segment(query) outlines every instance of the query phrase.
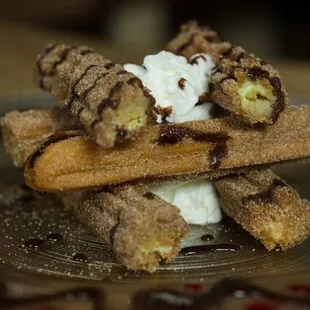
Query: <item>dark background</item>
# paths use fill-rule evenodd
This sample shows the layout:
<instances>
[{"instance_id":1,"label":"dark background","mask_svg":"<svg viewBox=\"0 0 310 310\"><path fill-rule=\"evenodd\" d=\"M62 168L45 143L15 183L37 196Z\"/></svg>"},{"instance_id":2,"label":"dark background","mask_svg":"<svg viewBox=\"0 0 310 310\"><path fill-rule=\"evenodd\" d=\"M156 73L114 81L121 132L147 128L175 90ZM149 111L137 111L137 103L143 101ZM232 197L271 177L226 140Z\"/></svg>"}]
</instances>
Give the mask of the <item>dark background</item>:
<instances>
[{"instance_id":1,"label":"dark background","mask_svg":"<svg viewBox=\"0 0 310 310\"><path fill-rule=\"evenodd\" d=\"M218 31L222 39L225 39L242 46L249 51L257 54L262 57L282 58L302 60L310 60L310 47L309 32L310 28L309 7L308 2L296 1L224 1L173 0L167 1L146 0L140 1L66 0L55 0L51 1L37 0L1 0L0 9L0 16L1 20L24 22L42 27L83 34L94 37L99 37L108 42L116 43L137 44L143 44L161 49L177 32L180 24L189 19L197 19L201 24L208 25Z\"/></svg>"}]
</instances>

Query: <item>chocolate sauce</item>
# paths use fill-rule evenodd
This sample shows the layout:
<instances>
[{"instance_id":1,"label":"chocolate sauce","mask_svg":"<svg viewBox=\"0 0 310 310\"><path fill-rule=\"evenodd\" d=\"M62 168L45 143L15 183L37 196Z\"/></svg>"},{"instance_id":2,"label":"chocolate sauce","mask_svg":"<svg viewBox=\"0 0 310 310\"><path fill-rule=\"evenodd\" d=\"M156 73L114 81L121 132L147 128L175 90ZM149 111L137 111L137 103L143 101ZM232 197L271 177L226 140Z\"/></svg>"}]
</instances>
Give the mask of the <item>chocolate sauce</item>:
<instances>
[{"instance_id":1,"label":"chocolate sauce","mask_svg":"<svg viewBox=\"0 0 310 310\"><path fill-rule=\"evenodd\" d=\"M144 197L150 200L151 200L155 199L156 195L151 192L146 192L146 193L142 195Z\"/></svg>"},{"instance_id":2,"label":"chocolate sauce","mask_svg":"<svg viewBox=\"0 0 310 310\"><path fill-rule=\"evenodd\" d=\"M179 79L178 84L179 88L183 90L185 88L185 84L186 80L185 78L180 78L180 81Z\"/></svg>"},{"instance_id":3,"label":"chocolate sauce","mask_svg":"<svg viewBox=\"0 0 310 310\"><path fill-rule=\"evenodd\" d=\"M192 59L190 63L191 65L196 64L198 65L198 59L201 58L205 61L206 61L206 60L205 56L201 55L198 55L196 56Z\"/></svg>"},{"instance_id":4,"label":"chocolate sauce","mask_svg":"<svg viewBox=\"0 0 310 310\"><path fill-rule=\"evenodd\" d=\"M44 72L41 65L41 62L45 56L46 56L56 48L57 44L51 44L47 46L43 54L41 55L40 56L37 60L37 69L40 75L44 75Z\"/></svg>"},{"instance_id":5,"label":"chocolate sauce","mask_svg":"<svg viewBox=\"0 0 310 310\"><path fill-rule=\"evenodd\" d=\"M108 72L106 73L104 73L100 76L96 78L92 85L88 88L81 94L81 98L86 99L86 98L91 91L97 86L98 82L102 79L107 75L109 74Z\"/></svg>"},{"instance_id":6,"label":"chocolate sauce","mask_svg":"<svg viewBox=\"0 0 310 310\"><path fill-rule=\"evenodd\" d=\"M81 253L77 253L73 255L72 258L74 260L80 262L87 262L88 258L85 254Z\"/></svg>"},{"instance_id":7,"label":"chocolate sauce","mask_svg":"<svg viewBox=\"0 0 310 310\"><path fill-rule=\"evenodd\" d=\"M222 57L227 58L232 54L233 50L234 47L232 46L226 50L222 55Z\"/></svg>"},{"instance_id":8,"label":"chocolate sauce","mask_svg":"<svg viewBox=\"0 0 310 310\"><path fill-rule=\"evenodd\" d=\"M28 164L30 168L33 168L34 166L35 160L44 153L45 148L46 148L54 143L64 140L74 137L81 136L83 135L83 132L79 131L74 131L76 132L64 132L56 133L51 136L28 158Z\"/></svg>"},{"instance_id":9,"label":"chocolate sauce","mask_svg":"<svg viewBox=\"0 0 310 310\"><path fill-rule=\"evenodd\" d=\"M242 199L242 203L246 203L252 201L258 203L272 203L274 200L274 192L276 188L283 187L287 187L287 186L283 181L279 179L275 179L267 190L259 193L247 196Z\"/></svg>"},{"instance_id":10,"label":"chocolate sauce","mask_svg":"<svg viewBox=\"0 0 310 310\"><path fill-rule=\"evenodd\" d=\"M92 305L92 310L105 310L104 294L100 290L96 288L89 287L87 288L76 288L60 292L54 294L44 295L40 295L29 297L14 298L12 297L0 297L0 304L2 309L10 309L24 307L28 307L40 304L41 303L47 303L56 301L61 300L74 300L89 301Z\"/></svg>"},{"instance_id":11,"label":"chocolate sauce","mask_svg":"<svg viewBox=\"0 0 310 310\"><path fill-rule=\"evenodd\" d=\"M29 248L31 248L37 250L41 247L45 245L45 241L41 239L37 238L29 238L28 240L24 242L24 245Z\"/></svg>"},{"instance_id":12,"label":"chocolate sauce","mask_svg":"<svg viewBox=\"0 0 310 310\"><path fill-rule=\"evenodd\" d=\"M84 56L90 54L94 53L95 52L91 49L87 49L85 50L80 52L80 55Z\"/></svg>"},{"instance_id":13,"label":"chocolate sauce","mask_svg":"<svg viewBox=\"0 0 310 310\"><path fill-rule=\"evenodd\" d=\"M285 95L283 91L282 91L280 78L276 77L273 77L268 80L273 88L273 95L274 95L276 99L276 103L273 111L273 115L272 118L273 122L276 122L280 114L285 108Z\"/></svg>"},{"instance_id":14,"label":"chocolate sauce","mask_svg":"<svg viewBox=\"0 0 310 310\"><path fill-rule=\"evenodd\" d=\"M115 66L116 66L116 63L111 62L109 63L104 66L105 68L105 69L109 70Z\"/></svg>"},{"instance_id":15,"label":"chocolate sauce","mask_svg":"<svg viewBox=\"0 0 310 310\"><path fill-rule=\"evenodd\" d=\"M72 87L71 92L71 97L67 105L68 108L70 109L74 100L75 100L79 97L77 93L76 94L76 89L75 89L77 86L81 81L88 73L91 69L98 66L93 64L89 66L88 66L78 79L75 82Z\"/></svg>"},{"instance_id":16,"label":"chocolate sauce","mask_svg":"<svg viewBox=\"0 0 310 310\"><path fill-rule=\"evenodd\" d=\"M122 71L119 71L115 74L118 75L126 74L129 72L125 70L120 70Z\"/></svg>"},{"instance_id":17,"label":"chocolate sauce","mask_svg":"<svg viewBox=\"0 0 310 310\"><path fill-rule=\"evenodd\" d=\"M58 242L62 240L62 236L60 234L56 233L50 233L50 234L46 236L46 239L49 241L54 242Z\"/></svg>"},{"instance_id":18,"label":"chocolate sauce","mask_svg":"<svg viewBox=\"0 0 310 310\"><path fill-rule=\"evenodd\" d=\"M69 54L72 50L76 49L76 46L71 46L66 48L65 48L59 56L59 60L54 63L52 67L52 70L48 73L44 73L44 75L52 76L55 72L58 66L64 62L67 58Z\"/></svg>"},{"instance_id":19,"label":"chocolate sauce","mask_svg":"<svg viewBox=\"0 0 310 310\"><path fill-rule=\"evenodd\" d=\"M119 92L119 91L123 85L124 83L122 81L118 81L110 91L109 95L109 99L110 98L114 97L117 92Z\"/></svg>"},{"instance_id":20,"label":"chocolate sauce","mask_svg":"<svg viewBox=\"0 0 310 310\"><path fill-rule=\"evenodd\" d=\"M211 97L210 93L208 93L204 92L204 93L200 95L198 101L195 105L196 106L206 103L207 101L211 101Z\"/></svg>"},{"instance_id":21,"label":"chocolate sauce","mask_svg":"<svg viewBox=\"0 0 310 310\"><path fill-rule=\"evenodd\" d=\"M191 129L187 127L172 125L162 125L160 128L160 135L157 141L158 144L163 145L169 145L178 143L182 141L186 136L196 141L203 142L207 142L211 144L212 148L209 153L210 164L212 168L216 169L220 166L222 158L228 154L227 141L231 138L225 133L205 133L200 131L196 131Z\"/></svg>"},{"instance_id":22,"label":"chocolate sauce","mask_svg":"<svg viewBox=\"0 0 310 310\"><path fill-rule=\"evenodd\" d=\"M180 45L176 51L177 56L178 55L180 54L186 49L193 44L193 41L195 37L197 34L198 33L193 33L190 37L188 41L181 45Z\"/></svg>"},{"instance_id":23,"label":"chocolate sauce","mask_svg":"<svg viewBox=\"0 0 310 310\"><path fill-rule=\"evenodd\" d=\"M126 129L120 128L122 129L118 129L117 132L117 140L121 141L123 139L128 135L128 131Z\"/></svg>"},{"instance_id":24,"label":"chocolate sauce","mask_svg":"<svg viewBox=\"0 0 310 310\"><path fill-rule=\"evenodd\" d=\"M187 256L190 255L205 253L220 252L234 252L241 249L240 245L230 244L212 244L210 245L201 245L186 247L181 249L180 254L183 254Z\"/></svg>"},{"instance_id":25,"label":"chocolate sauce","mask_svg":"<svg viewBox=\"0 0 310 310\"><path fill-rule=\"evenodd\" d=\"M206 234L202 235L200 239L205 242L208 242L214 240L214 236L210 234Z\"/></svg>"},{"instance_id":26,"label":"chocolate sauce","mask_svg":"<svg viewBox=\"0 0 310 310\"><path fill-rule=\"evenodd\" d=\"M268 79L269 81L269 72L259 67L250 67L252 68L247 68L246 71L249 78L254 81L261 79Z\"/></svg>"},{"instance_id":27,"label":"chocolate sauce","mask_svg":"<svg viewBox=\"0 0 310 310\"><path fill-rule=\"evenodd\" d=\"M275 292L268 290L252 284L241 279L224 279L215 284L209 291L201 295L195 295L177 292L172 290L151 290L143 292L138 292L134 297L132 301L132 310L163 310L161 309L169 310L181 309L184 310L202 310L213 309L221 304L222 301L229 297L237 297L241 295L245 297L249 297L262 298L276 302L287 303L310 307L310 299L308 298L296 297Z\"/></svg>"}]
</instances>

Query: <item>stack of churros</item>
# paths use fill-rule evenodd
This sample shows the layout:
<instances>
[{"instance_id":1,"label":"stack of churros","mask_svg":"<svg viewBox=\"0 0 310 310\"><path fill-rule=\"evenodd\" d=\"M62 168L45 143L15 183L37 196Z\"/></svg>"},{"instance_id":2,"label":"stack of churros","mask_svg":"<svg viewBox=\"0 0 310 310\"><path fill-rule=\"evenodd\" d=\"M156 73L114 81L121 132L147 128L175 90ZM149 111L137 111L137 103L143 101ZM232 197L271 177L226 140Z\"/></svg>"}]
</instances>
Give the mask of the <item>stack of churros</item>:
<instances>
[{"instance_id":1,"label":"stack of churros","mask_svg":"<svg viewBox=\"0 0 310 310\"><path fill-rule=\"evenodd\" d=\"M267 168L272 164L304 159L310 156L310 106L289 106L288 97L278 72L269 64L246 52L242 48L220 40L216 32L208 28L200 28L196 22L191 21L181 27L181 32L167 46L167 51L160 56L179 61L185 65L195 66L202 62L212 62L210 78L207 85L203 85L194 108L202 109L201 102L220 106L228 112L228 116L221 118L191 120L176 124L167 122L175 106L160 106L161 98L148 80L141 77L148 70L148 66L141 67L137 75L95 53L92 49L61 44L48 45L42 55L38 56L36 76L39 86L53 95L60 105L51 110L12 111L0 119L5 147L15 166L24 166L25 183L35 190L54 193L62 198L65 206L71 209L81 221L109 244L118 258L128 269L155 272L161 260L172 261L180 250L180 241L189 233L189 226L176 206L153 193L150 188L164 182L191 182L195 180L210 179L218 192L222 210L271 250L277 247L285 251L306 240L310 231L310 211L309 202L300 198L297 192ZM178 93L187 91L187 78L178 79ZM158 113L165 113L158 125L155 120Z\"/></svg>"}]
</instances>

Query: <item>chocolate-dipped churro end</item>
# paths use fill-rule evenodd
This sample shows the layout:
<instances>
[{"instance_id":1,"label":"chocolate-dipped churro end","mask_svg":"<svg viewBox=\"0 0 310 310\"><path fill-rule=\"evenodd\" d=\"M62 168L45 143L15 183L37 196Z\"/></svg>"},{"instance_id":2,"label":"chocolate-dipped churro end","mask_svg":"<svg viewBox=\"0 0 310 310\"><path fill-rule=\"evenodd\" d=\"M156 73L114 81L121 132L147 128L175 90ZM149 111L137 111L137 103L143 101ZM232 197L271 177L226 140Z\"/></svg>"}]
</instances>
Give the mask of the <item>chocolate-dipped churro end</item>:
<instances>
[{"instance_id":1,"label":"chocolate-dipped churro end","mask_svg":"<svg viewBox=\"0 0 310 310\"><path fill-rule=\"evenodd\" d=\"M232 47L223 54L216 70L211 79L211 96L214 102L233 113L243 121L251 125L259 123L272 125L276 122L281 112L285 109L289 102L287 94L285 90L278 71L268 64L251 54L247 54L241 47Z\"/></svg>"},{"instance_id":2,"label":"chocolate-dipped churro end","mask_svg":"<svg viewBox=\"0 0 310 310\"><path fill-rule=\"evenodd\" d=\"M215 185L220 195L223 210L245 229L262 242L266 248L270 250L277 247L283 250L286 250L299 244L309 236L310 232L310 209L309 202L300 198L297 191L292 188L278 177L271 170L253 170L251 172L237 176L229 177L215 180Z\"/></svg>"},{"instance_id":3,"label":"chocolate-dipped churro end","mask_svg":"<svg viewBox=\"0 0 310 310\"><path fill-rule=\"evenodd\" d=\"M150 272L156 271L159 263L162 259L169 261L175 257L180 249L180 240L187 235L189 228L176 207L165 202L157 196L148 192L147 186L129 186L111 187L108 191L102 190L95 192L91 192L85 199L81 201L75 212L79 219L91 228L109 244L116 254L119 261L125 265L128 269L135 270L144 270Z\"/></svg>"},{"instance_id":4,"label":"chocolate-dipped churro end","mask_svg":"<svg viewBox=\"0 0 310 310\"><path fill-rule=\"evenodd\" d=\"M140 79L133 74L125 70L121 65L114 63L95 53L89 47L77 47L60 44L48 45L44 53L37 58L37 77L39 85L45 90L50 91L55 98L59 101L61 105L66 107L75 118L79 120L91 137L103 148L112 148L116 143L135 136L136 132L150 119L149 115L155 101L148 89L144 87Z\"/></svg>"},{"instance_id":5,"label":"chocolate-dipped churro end","mask_svg":"<svg viewBox=\"0 0 310 310\"><path fill-rule=\"evenodd\" d=\"M215 62L219 61L219 56L232 46L229 42L220 41L218 34L213 30L208 27L200 27L196 21L189 21L180 27L180 33L173 39L169 43L166 48L169 51L175 54L184 56L189 60L194 54L199 53L205 53L210 54Z\"/></svg>"}]
</instances>

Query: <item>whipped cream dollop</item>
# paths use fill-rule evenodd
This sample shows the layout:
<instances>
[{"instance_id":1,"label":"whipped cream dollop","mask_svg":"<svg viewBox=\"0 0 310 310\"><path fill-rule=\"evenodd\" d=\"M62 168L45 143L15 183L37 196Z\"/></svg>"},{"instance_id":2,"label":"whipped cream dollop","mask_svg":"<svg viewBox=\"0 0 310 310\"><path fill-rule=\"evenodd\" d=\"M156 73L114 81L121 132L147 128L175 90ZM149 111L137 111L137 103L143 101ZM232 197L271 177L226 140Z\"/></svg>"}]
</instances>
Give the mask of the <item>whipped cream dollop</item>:
<instances>
[{"instance_id":1,"label":"whipped cream dollop","mask_svg":"<svg viewBox=\"0 0 310 310\"><path fill-rule=\"evenodd\" d=\"M213 73L215 66L210 56L206 54L197 54L193 56L189 63L184 56L178 56L166 51L162 51L155 55L149 55L144 58L143 66L128 64L124 65L124 69L131 72L140 78L142 82L151 92L156 101L154 111L158 123L162 123L164 114L167 122L178 123L189 121L211 119L210 110L213 104L209 102L201 103L203 95L208 92L212 72ZM155 185L150 186L150 191L179 208L184 219L190 224L204 225L210 223L215 223L221 221L221 213L215 189L214 188L212 182L198 179L190 182L165 182Z\"/></svg>"},{"instance_id":2,"label":"whipped cream dollop","mask_svg":"<svg viewBox=\"0 0 310 310\"><path fill-rule=\"evenodd\" d=\"M208 223L218 223L221 219L221 213L216 193L212 183L205 180L196 180L187 183L181 182L176 183L166 182L156 185L150 186L150 190L167 202L172 204L178 207L183 218L190 224L204 225Z\"/></svg>"},{"instance_id":3,"label":"whipped cream dollop","mask_svg":"<svg viewBox=\"0 0 310 310\"><path fill-rule=\"evenodd\" d=\"M193 55L189 63L184 56L179 56L167 51L162 51L154 55L149 55L144 58L143 66L128 64L124 65L125 70L129 71L138 76L146 87L150 89L151 93L156 101L154 112L158 123L163 122L163 115L165 115L165 120L169 122L176 123L195 120L202 120L210 118L210 110L212 106L211 102L200 104L204 101L203 95L208 92L211 76L215 69L215 65L210 55L204 53Z\"/></svg>"}]
</instances>

